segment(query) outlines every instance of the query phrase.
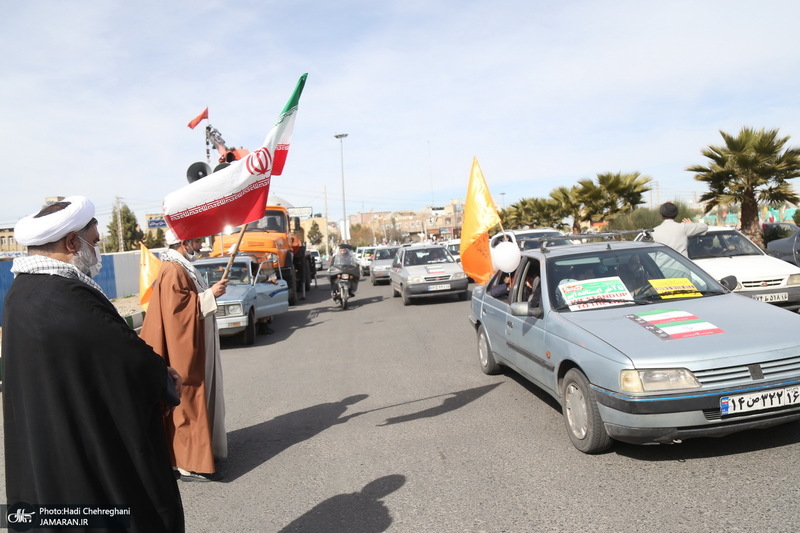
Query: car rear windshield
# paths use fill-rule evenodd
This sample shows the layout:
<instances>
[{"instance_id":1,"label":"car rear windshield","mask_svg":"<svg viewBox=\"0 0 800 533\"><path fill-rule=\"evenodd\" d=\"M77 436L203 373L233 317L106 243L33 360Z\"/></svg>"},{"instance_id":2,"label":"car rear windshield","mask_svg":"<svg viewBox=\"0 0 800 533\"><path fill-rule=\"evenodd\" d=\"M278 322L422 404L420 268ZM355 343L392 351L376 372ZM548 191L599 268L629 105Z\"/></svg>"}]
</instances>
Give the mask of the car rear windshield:
<instances>
[{"instance_id":1,"label":"car rear windshield","mask_svg":"<svg viewBox=\"0 0 800 533\"><path fill-rule=\"evenodd\" d=\"M691 259L700 259L718 257L725 257L751 255L763 255L763 252L751 241L736 230L727 231L709 232L703 235L694 236L689 238L687 251L688 255Z\"/></svg>"},{"instance_id":2,"label":"car rear windshield","mask_svg":"<svg viewBox=\"0 0 800 533\"><path fill-rule=\"evenodd\" d=\"M375 254L374 260L382 260L393 259L396 253L397 248L393 248L389 249L376 249Z\"/></svg>"}]
</instances>

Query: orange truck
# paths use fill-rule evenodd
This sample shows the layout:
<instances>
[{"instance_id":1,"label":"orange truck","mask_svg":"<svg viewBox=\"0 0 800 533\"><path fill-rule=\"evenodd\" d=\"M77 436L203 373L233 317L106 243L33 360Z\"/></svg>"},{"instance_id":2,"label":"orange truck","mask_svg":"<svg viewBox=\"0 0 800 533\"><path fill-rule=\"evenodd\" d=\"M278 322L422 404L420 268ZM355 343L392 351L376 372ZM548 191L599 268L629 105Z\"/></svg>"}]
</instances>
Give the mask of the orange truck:
<instances>
[{"instance_id":1,"label":"orange truck","mask_svg":"<svg viewBox=\"0 0 800 533\"><path fill-rule=\"evenodd\" d=\"M299 218L291 219L286 208L282 206L266 206L264 216L259 220L248 223L239 248L239 253L253 256L259 263L269 260L276 262L275 268L280 271L281 277L287 281L289 289L289 305L295 305L298 299L305 299L306 290L310 290L311 282L316 274L314 259L306 250L304 232L299 223ZM239 237L240 229L229 234L215 235L210 256L215 257L229 255L231 249Z\"/></svg>"}]
</instances>

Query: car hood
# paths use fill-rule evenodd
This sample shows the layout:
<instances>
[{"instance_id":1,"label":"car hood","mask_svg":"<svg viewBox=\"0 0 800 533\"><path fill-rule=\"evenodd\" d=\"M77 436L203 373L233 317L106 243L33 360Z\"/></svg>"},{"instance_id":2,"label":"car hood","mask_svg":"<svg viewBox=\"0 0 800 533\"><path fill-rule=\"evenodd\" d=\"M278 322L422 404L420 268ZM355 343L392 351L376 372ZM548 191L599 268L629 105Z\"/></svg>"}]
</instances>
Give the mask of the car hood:
<instances>
[{"instance_id":1,"label":"car hood","mask_svg":"<svg viewBox=\"0 0 800 533\"><path fill-rule=\"evenodd\" d=\"M225 294L217 298L217 303L227 303L240 301L244 300L248 292L252 290L252 285L231 285L227 285Z\"/></svg>"},{"instance_id":2,"label":"car hood","mask_svg":"<svg viewBox=\"0 0 800 533\"><path fill-rule=\"evenodd\" d=\"M618 353L624 356L637 367L683 366L695 370L729 366L746 361L751 363L783 357L800 355L800 343L795 332L800 328L800 315L738 294L726 294L717 296L661 302L651 305L611 307L586 311L562 313L551 312L546 319L554 318L546 326L549 332L601 354L617 359ZM673 311L673 316L684 314L699 320L692 325L697 329L694 336L684 336L669 328L669 323L657 324L658 311ZM670 330L674 335L663 336Z\"/></svg>"},{"instance_id":3,"label":"car hood","mask_svg":"<svg viewBox=\"0 0 800 533\"><path fill-rule=\"evenodd\" d=\"M800 273L800 268L785 261L766 255L749 255L744 256L721 257L692 260L699 266L718 280L730 275L736 276L739 282L756 281L763 279L782 277Z\"/></svg>"},{"instance_id":4,"label":"car hood","mask_svg":"<svg viewBox=\"0 0 800 533\"><path fill-rule=\"evenodd\" d=\"M456 263L440 263L438 264L416 265L405 266L405 268L410 276L429 276L445 274L451 275L463 271L460 265Z\"/></svg>"}]
</instances>

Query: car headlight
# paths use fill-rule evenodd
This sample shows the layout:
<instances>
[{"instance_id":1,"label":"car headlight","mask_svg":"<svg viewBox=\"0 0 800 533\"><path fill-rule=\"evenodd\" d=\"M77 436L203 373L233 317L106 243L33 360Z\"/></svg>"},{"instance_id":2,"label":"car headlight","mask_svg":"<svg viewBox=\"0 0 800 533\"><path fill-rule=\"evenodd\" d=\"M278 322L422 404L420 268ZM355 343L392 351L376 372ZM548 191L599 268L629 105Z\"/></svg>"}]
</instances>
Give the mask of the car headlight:
<instances>
[{"instance_id":1,"label":"car headlight","mask_svg":"<svg viewBox=\"0 0 800 533\"><path fill-rule=\"evenodd\" d=\"M239 316L244 315L242 303L234 303L232 304L224 304L218 307L217 316Z\"/></svg>"},{"instance_id":2,"label":"car headlight","mask_svg":"<svg viewBox=\"0 0 800 533\"><path fill-rule=\"evenodd\" d=\"M689 389L695 389L701 386L691 371L680 368L673 369L622 370L620 374L620 386L622 391L635 393Z\"/></svg>"},{"instance_id":3,"label":"car headlight","mask_svg":"<svg viewBox=\"0 0 800 533\"><path fill-rule=\"evenodd\" d=\"M466 274L463 272L457 272L453 274L451 278L453 280L465 279L466 278Z\"/></svg>"},{"instance_id":4,"label":"car headlight","mask_svg":"<svg viewBox=\"0 0 800 533\"><path fill-rule=\"evenodd\" d=\"M409 284L413 284L424 283L425 281L423 277L421 276L410 276L407 280L408 285Z\"/></svg>"},{"instance_id":5,"label":"car headlight","mask_svg":"<svg viewBox=\"0 0 800 533\"><path fill-rule=\"evenodd\" d=\"M792 274L794 275L790 275L787 281L788 286L789 285L796 285L800 284L800 274Z\"/></svg>"}]
</instances>

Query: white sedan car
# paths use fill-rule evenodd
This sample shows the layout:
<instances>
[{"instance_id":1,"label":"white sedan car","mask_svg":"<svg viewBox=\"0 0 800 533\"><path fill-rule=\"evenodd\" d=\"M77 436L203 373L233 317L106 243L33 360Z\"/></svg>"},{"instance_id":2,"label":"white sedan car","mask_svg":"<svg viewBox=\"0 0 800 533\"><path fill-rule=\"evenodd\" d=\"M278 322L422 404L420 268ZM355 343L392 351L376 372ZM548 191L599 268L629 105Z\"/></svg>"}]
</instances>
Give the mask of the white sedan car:
<instances>
[{"instance_id":1,"label":"white sedan car","mask_svg":"<svg viewBox=\"0 0 800 533\"><path fill-rule=\"evenodd\" d=\"M399 248L394 258L390 272L390 281L393 297L402 296L404 305L410 305L412 301L421 298L449 295L455 295L461 300L467 300L469 281L461 266L442 245L416 245Z\"/></svg>"},{"instance_id":2,"label":"white sedan car","mask_svg":"<svg viewBox=\"0 0 800 533\"><path fill-rule=\"evenodd\" d=\"M688 245L688 256L699 266L718 280L733 274L738 282L734 292L793 311L800 309L800 267L768 255L739 231L732 228L711 226L706 234L690 237Z\"/></svg>"}]
</instances>

